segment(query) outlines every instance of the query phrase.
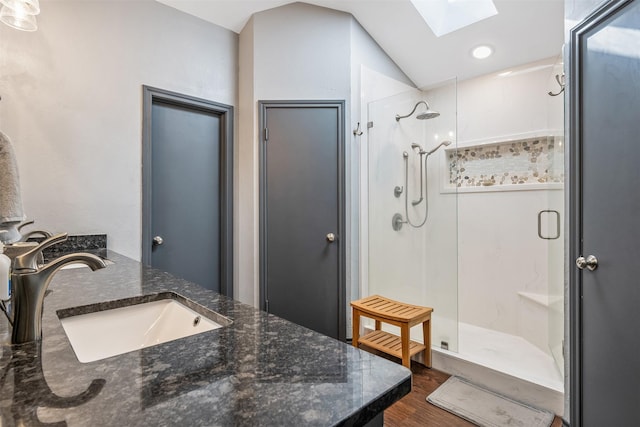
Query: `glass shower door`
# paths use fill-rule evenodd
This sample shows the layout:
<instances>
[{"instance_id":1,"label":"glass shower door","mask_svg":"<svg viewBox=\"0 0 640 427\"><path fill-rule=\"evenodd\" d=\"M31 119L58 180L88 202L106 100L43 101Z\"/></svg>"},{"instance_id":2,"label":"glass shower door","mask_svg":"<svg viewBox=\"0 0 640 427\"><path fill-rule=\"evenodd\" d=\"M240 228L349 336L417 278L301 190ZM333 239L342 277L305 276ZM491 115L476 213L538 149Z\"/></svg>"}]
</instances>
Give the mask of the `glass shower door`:
<instances>
[{"instance_id":1,"label":"glass shower door","mask_svg":"<svg viewBox=\"0 0 640 427\"><path fill-rule=\"evenodd\" d=\"M564 334L564 260L565 237L564 228L564 178L561 188L548 190L548 197L549 209L555 212L553 219L547 225L546 235L558 238L548 239L548 342L549 350L560 373L564 376L564 360L563 356ZM549 87L553 88L548 100L548 115L549 128L554 130L554 149L549 153L552 157L553 176L564 177L564 93L552 96L560 91L564 78L563 62L561 53L554 65L549 77Z\"/></svg>"},{"instance_id":2,"label":"glass shower door","mask_svg":"<svg viewBox=\"0 0 640 427\"><path fill-rule=\"evenodd\" d=\"M457 351L458 342L457 231L457 203L455 186L447 191L442 191L449 178L445 158L455 147L456 111L456 85L453 81L431 92L412 91L368 103L368 120L372 125L368 132L368 215L369 219L368 242L368 287L370 295L376 294L410 304L432 307L432 346ZM441 113L437 118L417 120L418 116L427 109L421 102L412 116L396 120L396 115L408 115L420 101L426 101L432 109ZM413 328L411 339L422 343L421 328ZM398 333L398 329L388 327L390 332Z\"/></svg>"}]
</instances>

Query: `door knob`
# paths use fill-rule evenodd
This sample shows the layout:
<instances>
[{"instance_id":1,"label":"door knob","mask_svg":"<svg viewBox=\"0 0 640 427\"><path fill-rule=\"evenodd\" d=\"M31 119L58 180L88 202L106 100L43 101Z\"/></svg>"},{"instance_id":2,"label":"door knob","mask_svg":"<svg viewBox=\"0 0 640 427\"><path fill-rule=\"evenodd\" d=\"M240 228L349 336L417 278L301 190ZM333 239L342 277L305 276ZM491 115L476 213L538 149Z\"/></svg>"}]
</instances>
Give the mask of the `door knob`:
<instances>
[{"instance_id":1,"label":"door knob","mask_svg":"<svg viewBox=\"0 0 640 427\"><path fill-rule=\"evenodd\" d=\"M598 266L598 262L597 258L593 255L589 255L586 259L582 256L578 257L576 260L576 265L579 269L584 270L582 269L586 268L591 271L595 270Z\"/></svg>"},{"instance_id":2,"label":"door knob","mask_svg":"<svg viewBox=\"0 0 640 427\"><path fill-rule=\"evenodd\" d=\"M329 233L326 235L326 239L329 243L333 243L335 241L336 237L334 233Z\"/></svg>"},{"instance_id":3,"label":"door knob","mask_svg":"<svg viewBox=\"0 0 640 427\"><path fill-rule=\"evenodd\" d=\"M160 236L154 236L152 240L153 246L159 246L163 244L163 238Z\"/></svg>"}]
</instances>

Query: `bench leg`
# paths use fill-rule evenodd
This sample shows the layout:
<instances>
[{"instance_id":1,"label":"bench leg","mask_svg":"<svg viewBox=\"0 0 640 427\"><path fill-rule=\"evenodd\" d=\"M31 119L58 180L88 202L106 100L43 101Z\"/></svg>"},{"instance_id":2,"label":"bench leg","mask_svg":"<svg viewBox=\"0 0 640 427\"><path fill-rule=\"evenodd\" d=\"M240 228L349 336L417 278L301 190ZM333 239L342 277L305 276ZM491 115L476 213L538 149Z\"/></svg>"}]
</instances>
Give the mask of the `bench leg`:
<instances>
[{"instance_id":1,"label":"bench leg","mask_svg":"<svg viewBox=\"0 0 640 427\"><path fill-rule=\"evenodd\" d=\"M360 311L354 308L353 310L352 327L352 345L357 348L359 345L358 340L359 342L360 326Z\"/></svg>"},{"instance_id":2,"label":"bench leg","mask_svg":"<svg viewBox=\"0 0 640 427\"><path fill-rule=\"evenodd\" d=\"M410 331L408 323L404 323L401 327L401 334L402 356L402 365L410 369Z\"/></svg>"},{"instance_id":3,"label":"bench leg","mask_svg":"<svg viewBox=\"0 0 640 427\"><path fill-rule=\"evenodd\" d=\"M381 321L377 320L375 320L375 330L377 331L381 330Z\"/></svg>"},{"instance_id":4,"label":"bench leg","mask_svg":"<svg viewBox=\"0 0 640 427\"><path fill-rule=\"evenodd\" d=\"M425 366L431 368L432 364L431 355L432 355L431 348L431 328L430 319L422 323L423 331L423 342L425 346L424 355L424 362Z\"/></svg>"}]
</instances>

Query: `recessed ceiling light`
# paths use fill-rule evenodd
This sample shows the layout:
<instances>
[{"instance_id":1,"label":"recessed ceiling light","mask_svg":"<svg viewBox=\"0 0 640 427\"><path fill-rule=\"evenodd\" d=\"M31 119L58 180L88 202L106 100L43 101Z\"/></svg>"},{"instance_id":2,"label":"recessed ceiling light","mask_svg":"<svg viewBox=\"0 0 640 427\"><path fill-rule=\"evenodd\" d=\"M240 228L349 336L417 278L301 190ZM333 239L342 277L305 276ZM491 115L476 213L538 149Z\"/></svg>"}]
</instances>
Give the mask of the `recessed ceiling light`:
<instances>
[{"instance_id":1,"label":"recessed ceiling light","mask_svg":"<svg viewBox=\"0 0 640 427\"><path fill-rule=\"evenodd\" d=\"M487 58L493 54L493 48L487 45L479 45L472 50L472 56L477 59L483 59Z\"/></svg>"}]
</instances>

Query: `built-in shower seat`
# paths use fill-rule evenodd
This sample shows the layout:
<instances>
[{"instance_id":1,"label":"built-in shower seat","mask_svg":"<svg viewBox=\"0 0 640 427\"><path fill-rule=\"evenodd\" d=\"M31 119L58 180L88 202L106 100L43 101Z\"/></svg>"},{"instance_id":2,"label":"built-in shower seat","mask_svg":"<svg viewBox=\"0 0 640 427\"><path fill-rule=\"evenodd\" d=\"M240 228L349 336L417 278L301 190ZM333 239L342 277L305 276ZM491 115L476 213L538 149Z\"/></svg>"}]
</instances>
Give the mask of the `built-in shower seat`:
<instances>
[{"instance_id":1,"label":"built-in shower seat","mask_svg":"<svg viewBox=\"0 0 640 427\"><path fill-rule=\"evenodd\" d=\"M432 308L401 303L378 295L374 295L355 301L351 302L353 313L353 327L352 344L356 347L362 345L402 359L402 363L405 367L410 368L410 357L422 351L424 355L424 365L431 368L431 318ZM360 337L360 316L362 316L375 320L375 330ZM424 345L410 339L410 328L422 323ZM401 337L381 330L381 323L386 323L400 327Z\"/></svg>"}]
</instances>

